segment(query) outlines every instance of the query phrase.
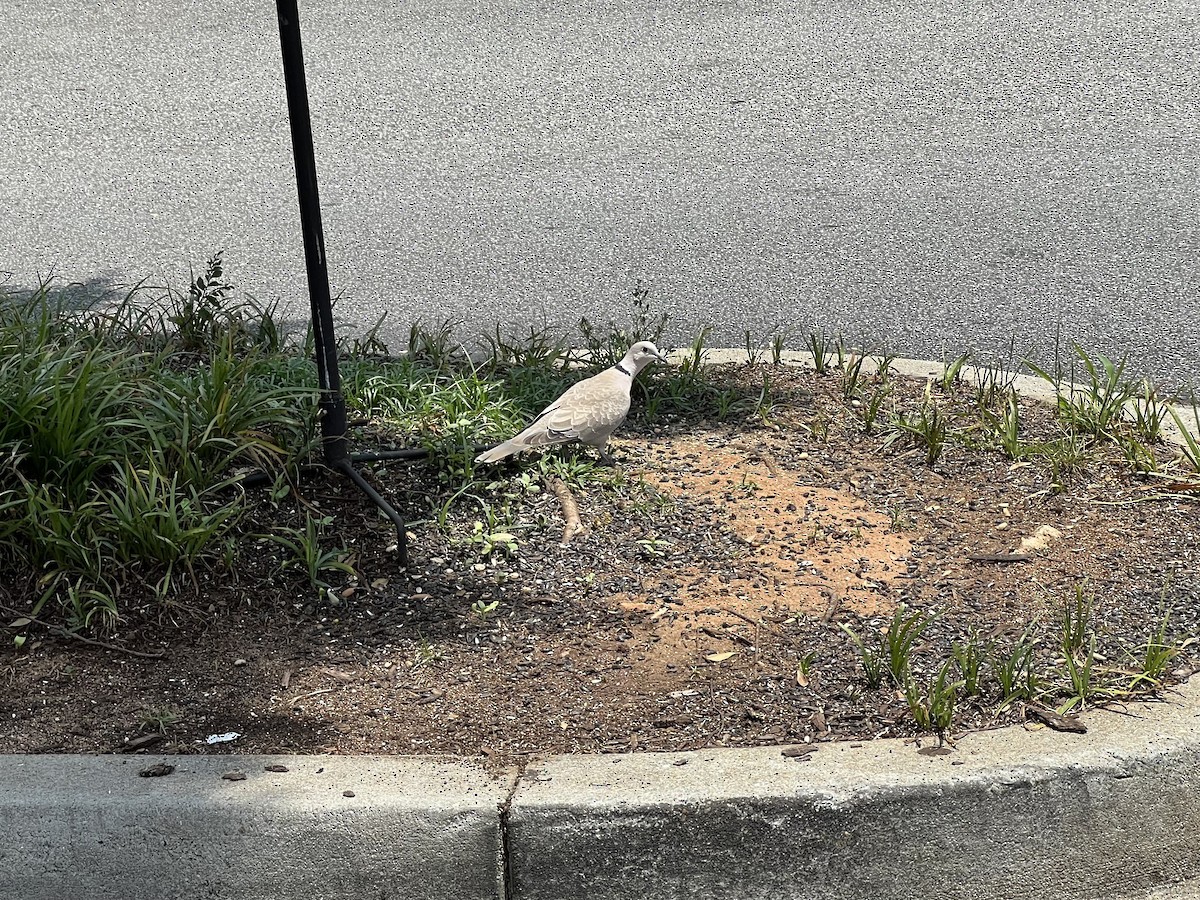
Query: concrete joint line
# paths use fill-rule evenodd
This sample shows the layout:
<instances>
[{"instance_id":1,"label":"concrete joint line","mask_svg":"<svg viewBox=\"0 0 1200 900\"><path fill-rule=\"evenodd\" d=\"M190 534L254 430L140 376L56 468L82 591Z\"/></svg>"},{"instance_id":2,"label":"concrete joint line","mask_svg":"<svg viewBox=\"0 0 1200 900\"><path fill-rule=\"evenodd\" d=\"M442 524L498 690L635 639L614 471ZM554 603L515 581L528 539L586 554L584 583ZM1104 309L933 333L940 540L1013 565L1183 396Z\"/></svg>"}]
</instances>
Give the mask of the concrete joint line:
<instances>
[{"instance_id":1,"label":"concrete joint line","mask_svg":"<svg viewBox=\"0 0 1200 900\"><path fill-rule=\"evenodd\" d=\"M511 774L511 783L507 794L498 806L498 827L500 839L500 847L498 880L500 888L500 900L505 900L516 896L512 883L510 835L510 822L512 805L520 788L528 763L524 762Z\"/></svg>"}]
</instances>

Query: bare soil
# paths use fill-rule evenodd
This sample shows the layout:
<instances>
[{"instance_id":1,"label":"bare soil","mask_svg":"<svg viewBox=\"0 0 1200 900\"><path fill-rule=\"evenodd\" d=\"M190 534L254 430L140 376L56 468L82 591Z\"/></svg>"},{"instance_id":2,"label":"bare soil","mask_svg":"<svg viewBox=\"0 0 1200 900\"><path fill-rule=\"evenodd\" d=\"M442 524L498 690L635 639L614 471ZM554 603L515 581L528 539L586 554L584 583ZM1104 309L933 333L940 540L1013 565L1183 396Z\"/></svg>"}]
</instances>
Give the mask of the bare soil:
<instances>
[{"instance_id":1,"label":"bare soil","mask_svg":"<svg viewBox=\"0 0 1200 900\"><path fill-rule=\"evenodd\" d=\"M839 624L865 636L884 627L899 603L937 615L913 654L913 670L922 684L957 643L976 633L1002 653L1033 622L1043 635L1039 659L1053 669L1060 613L1079 583L1094 601L1092 624L1105 669L1135 671L1134 658L1168 615L1168 638L1184 644L1200 626L1200 491L1155 477L1134 477L1106 450L1056 489L1044 465L953 442L934 466L906 440L887 448L842 401L838 379L790 370L769 373L777 402L768 422L631 424L612 447L626 477L574 490L587 531L563 545L560 505L548 489L520 498L516 552L485 555L470 538L475 514L469 507L442 529L427 521L411 525L411 568L398 570L387 524L346 484L333 476L303 485L302 497L257 509L262 524L309 507L333 516L359 575L330 575L334 591L322 602L293 571L280 571L280 547L264 542L236 570L199 573L198 587L172 605L130 604L118 631L92 644L35 626L24 648L0 650L0 751L48 752L459 754L505 763L548 754L787 744L916 735L915 723L895 686L867 687L856 648ZM373 481L415 520L427 518L436 469L394 464L372 472ZM1021 721L1021 704L1004 706L991 685L980 697L959 699L954 733ZM987 559L1011 553L1044 525L1060 534L1016 560ZM1171 663L1171 680L1186 678L1199 663L1191 644ZM14 616L26 601L21 585L4 585L0 599ZM1051 411L1022 408L1028 428L1052 429ZM900 383L906 402L918 402L924 383ZM730 375L757 385L764 371L745 369ZM495 601L495 613L481 616L471 605ZM209 745L208 737L230 733L237 738Z\"/></svg>"}]
</instances>

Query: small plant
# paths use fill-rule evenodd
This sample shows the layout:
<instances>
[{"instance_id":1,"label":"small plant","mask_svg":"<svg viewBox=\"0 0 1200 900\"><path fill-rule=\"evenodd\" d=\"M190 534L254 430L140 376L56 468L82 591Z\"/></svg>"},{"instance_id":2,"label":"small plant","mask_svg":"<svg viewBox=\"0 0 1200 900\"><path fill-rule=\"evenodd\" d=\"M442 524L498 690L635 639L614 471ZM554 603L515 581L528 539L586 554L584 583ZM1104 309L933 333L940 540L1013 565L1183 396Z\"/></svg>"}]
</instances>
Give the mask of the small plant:
<instances>
[{"instance_id":1,"label":"small plant","mask_svg":"<svg viewBox=\"0 0 1200 900\"><path fill-rule=\"evenodd\" d=\"M807 684L812 673L813 667L816 657L816 650L810 650L802 655L799 660L797 670L797 680L802 686Z\"/></svg>"},{"instance_id":2,"label":"small plant","mask_svg":"<svg viewBox=\"0 0 1200 900\"><path fill-rule=\"evenodd\" d=\"M168 708L152 708L144 711L141 718L141 732L152 731L165 735L169 729L181 721L181 717L175 710Z\"/></svg>"},{"instance_id":3,"label":"small plant","mask_svg":"<svg viewBox=\"0 0 1200 900\"><path fill-rule=\"evenodd\" d=\"M1157 690L1163 683L1168 667L1183 650L1183 645L1168 642L1166 635L1170 615L1168 611L1163 617L1154 635L1142 646L1140 655L1131 655L1136 666L1129 685L1130 691L1147 690Z\"/></svg>"},{"instance_id":4,"label":"small plant","mask_svg":"<svg viewBox=\"0 0 1200 900\"><path fill-rule=\"evenodd\" d=\"M882 383L887 383L891 376L891 368L897 358L897 354L888 350L884 349L875 360L876 368L875 376L878 381Z\"/></svg>"},{"instance_id":5,"label":"small plant","mask_svg":"<svg viewBox=\"0 0 1200 900\"><path fill-rule=\"evenodd\" d=\"M485 623L496 615L499 604L499 600L494 600L490 602L485 602L482 598L478 598L471 605L471 614L480 621Z\"/></svg>"},{"instance_id":6,"label":"small plant","mask_svg":"<svg viewBox=\"0 0 1200 900\"><path fill-rule=\"evenodd\" d=\"M982 692L984 670L989 654L988 647L980 643L978 632L973 632L965 643L953 643L952 648L952 657L957 665L962 678L962 687L968 697L978 697Z\"/></svg>"},{"instance_id":7,"label":"small plant","mask_svg":"<svg viewBox=\"0 0 1200 900\"><path fill-rule=\"evenodd\" d=\"M937 735L939 748L948 740L953 721L958 691L965 684L961 681L954 681L949 678L952 662L946 659L930 679L923 693L910 673L905 672L903 685L905 699L918 728L925 731L932 731Z\"/></svg>"},{"instance_id":8,"label":"small plant","mask_svg":"<svg viewBox=\"0 0 1200 900\"><path fill-rule=\"evenodd\" d=\"M1136 389L1124 379L1126 360L1116 363L1100 353L1095 361L1078 346L1074 345L1074 353L1082 363L1087 380L1080 389L1072 383L1064 387L1062 379L1032 363L1028 363L1031 370L1056 390L1058 417L1072 432L1111 439L1119 429L1127 402L1134 396Z\"/></svg>"},{"instance_id":9,"label":"small plant","mask_svg":"<svg viewBox=\"0 0 1200 900\"><path fill-rule=\"evenodd\" d=\"M465 357L465 352L454 336L456 323L445 319L430 326L419 320L410 325L406 355L408 359L420 365L440 372L448 370Z\"/></svg>"},{"instance_id":10,"label":"small plant","mask_svg":"<svg viewBox=\"0 0 1200 900\"><path fill-rule=\"evenodd\" d=\"M1161 440L1163 425L1170 411L1170 403L1160 398L1156 387L1150 379L1143 378L1140 393L1127 404L1127 410L1131 419L1131 427L1134 435L1150 445Z\"/></svg>"},{"instance_id":11,"label":"small plant","mask_svg":"<svg viewBox=\"0 0 1200 900\"><path fill-rule=\"evenodd\" d=\"M908 416L901 413L897 415L891 424L892 430L884 439L884 445L889 446L904 434L909 435L917 446L924 449L926 463L930 468L937 463L944 449L948 433L948 419L932 399L929 386L927 384L926 397L915 414Z\"/></svg>"},{"instance_id":12,"label":"small plant","mask_svg":"<svg viewBox=\"0 0 1200 900\"><path fill-rule=\"evenodd\" d=\"M84 579L80 578L73 583L66 585L63 601L67 627L71 631L82 631L93 629L103 632L112 630L121 619L116 599L113 594L95 587L83 587ZM40 601L35 610L41 607Z\"/></svg>"},{"instance_id":13,"label":"small plant","mask_svg":"<svg viewBox=\"0 0 1200 900\"><path fill-rule=\"evenodd\" d=\"M1002 451L1007 458L1014 460L1021 458L1024 453L1024 447L1020 435L1020 409L1016 391L1008 390L999 431L999 437Z\"/></svg>"},{"instance_id":14,"label":"small plant","mask_svg":"<svg viewBox=\"0 0 1200 900\"><path fill-rule=\"evenodd\" d=\"M440 662L444 657L444 651L439 647L433 646L427 639L422 636L418 644L414 649L412 658L409 664L410 669L414 671L418 669L436 662Z\"/></svg>"},{"instance_id":15,"label":"small plant","mask_svg":"<svg viewBox=\"0 0 1200 900\"><path fill-rule=\"evenodd\" d=\"M771 353L772 365L777 366L781 366L783 359L783 354L785 347L785 340L782 334L776 332L773 336L771 342Z\"/></svg>"},{"instance_id":16,"label":"small plant","mask_svg":"<svg viewBox=\"0 0 1200 900\"><path fill-rule=\"evenodd\" d=\"M943 393L948 394L952 393L956 384L960 379L962 370L970 360L971 352L964 352L954 360L944 365L944 369L938 379L939 387Z\"/></svg>"},{"instance_id":17,"label":"small plant","mask_svg":"<svg viewBox=\"0 0 1200 900\"><path fill-rule=\"evenodd\" d=\"M1001 700L1000 708L1004 709L1011 703L1018 700L1034 700L1041 694L1041 678L1036 669L1035 663L1036 637L1032 637L1032 625L1022 633L1007 655L998 655L992 661L992 669L1000 688Z\"/></svg>"},{"instance_id":18,"label":"small plant","mask_svg":"<svg viewBox=\"0 0 1200 900\"><path fill-rule=\"evenodd\" d=\"M1108 692L1096 684L1095 676L1096 670L1096 650L1094 634L1088 634L1086 652L1079 651L1065 654L1064 665L1066 671L1070 698L1058 708L1059 713L1064 714L1077 707L1083 709L1088 701L1096 696L1107 696Z\"/></svg>"},{"instance_id":19,"label":"small plant","mask_svg":"<svg viewBox=\"0 0 1200 900\"><path fill-rule=\"evenodd\" d=\"M175 327L178 340L184 350L198 352L212 345L219 333L223 313L228 307L233 288L224 276L223 251L217 251L208 259L204 271L199 275L192 274L187 294L173 294L175 301L167 318Z\"/></svg>"},{"instance_id":20,"label":"small plant","mask_svg":"<svg viewBox=\"0 0 1200 900\"><path fill-rule=\"evenodd\" d=\"M1193 423L1190 429L1178 412L1173 408L1168 410L1180 433L1181 439L1181 453L1193 470L1200 473L1200 404L1193 395L1191 403Z\"/></svg>"},{"instance_id":21,"label":"small plant","mask_svg":"<svg viewBox=\"0 0 1200 900\"><path fill-rule=\"evenodd\" d=\"M1140 474L1156 472L1159 468L1158 461L1152 449L1141 441L1135 434L1118 432L1113 437L1114 441L1132 472Z\"/></svg>"},{"instance_id":22,"label":"small plant","mask_svg":"<svg viewBox=\"0 0 1200 900\"><path fill-rule=\"evenodd\" d=\"M482 521L475 521L470 541L479 547L481 556L489 557L498 551L503 555L510 555L518 548L518 542L515 536L510 532L486 527Z\"/></svg>"},{"instance_id":23,"label":"small plant","mask_svg":"<svg viewBox=\"0 0 1200 900\"><path fill-rule=\"evenodd\" d=\"M1093 440L1087 436L1073 433L1069 433L1055 440L1044 442L1023 444L1023 457L1028 458L1039 458L1048 464L1051 481L1055 489L1061 490L1071 476L1086 469L1095 456Z\"/></svg>"},{"instance_id":24,"label":"small plant","mask_svg":"<svg viewBox=\"0 0 1200 900\"><path fill-rule=\"evenodd\" d=\"M594 323L585 316L578 321L578 330L581 336L593 370L598 371L619 362L624 356L630 346L640 340L648 340L660 346L670 319L666 313L656 315L651 312L650 289L639 279L630 291L631 315L627 325L620 325L610 320L606 326Z\"/></svg>"},{"instance_id":25,"label":"small plant","mask_svg":"<svg viewBox=\"0 0 1200 900\"><path fill-rule=\"evenodd\" d=\"M873 433L880 412L884 402L892 393L892 382L880 382L874 389L870 397L865 400L861 409L864 432L869 435Z\"/></svg>"},{"instance_id":26,"label":"small plant","mask_svg":"<svg viewBox=\"0 0 1200 900\"><path fill-rule=\"evenodd\" d=\"M849 402L860 398L861 388L864 377L862 369L866 356L861 354L851 358L847 358L842 370L842 396L845 401Z\"/></svg>"},{"instance_id":27,"label":"small plant","mask_svg":"<svg viewBox=\"0 0 1200 900\"><path fill-rule=\"evenodd\" d=\"M747 358L747 365L752 366L757 361L759 354L759 349L753 339L751 329L745 329L743 336L743 348Z\"/></svg>"},{"instance_id":28,"label":"small plant","mask_svg":"<svg viewBox=\"0 0 1200 900\"><path fill-rule=\"evenodd\" d=\"M867 646L866 642L843 624L839 626L848 635L858 648L868 682L871 687L877 686L886 672L894 685L904 685L905 676L910 666L912 653L918 639L937 616L927 616L918 610L909 614L907 604L900 603L887 627L875 636L874 646Z\"/></svg>"},{"instance_id":29,"label":"small plant","mask_svg":"<svg viewBox=\"0 0 1200 900\"><path fill-rule=\"evenodd\" d=\"M813 417L810 422L803 426L810 434L814 440L824 443L828 440L832 423L831 417L818 411Z\"/></svg>"},{"instance_id":30,"label":"small plant","mask_svg":"<svg viewBox=\"0 0 1200 900\"><path fill-rule=\"evenodd\" d=\"M867 687L871 689L876 689L882 685L885 672L884 659L877 642L876 646L870 646L844 623L839 623L839 627L847 634L858 650L860 664L862 668Z\"/></svg>"},{"instance_id":31,"label":"small plant","mask_svg":"<svg viewBox=\"0 0 1200 900\"><path fill-rule=\"evenodd\" d=\"M866 360L866 354L859 354L855 356L848 356L841 360L841 398L848 403L862 396L863 384L866 377L863 373L863 365Z\"/></svg>"},{"instance_id":32,"label":"small plant","mask_svg":"<svg viewBox=\"0 0 1200 900\"><path fill-rule=\"evenodd\" d=\"M814 371L819 375L824 375L830 372L832 355L828 347L828 340L825 331L811 331L806 342L813 359Z\"/></svg>"},{"instance_id":33,"label":"small plant","mask_svg":"<svg viewBox=\"0 0 1200 900\"><path fill-rule=\"evenodd\" d=\"M1060 620L1060 649L1064 655L1070 656L1081 651L1086 644L1090 633L1093 608L1093 598L1085 592L1083 584L1077 583L1074 587L1074 599L1063 604Z\"/></svg>"},{"instance_id":34,"label":"small plant","mask_svg":"<svg viewBox=\"0 0 1200 900\"><path fill-rule=\"evenodd\" d=\"M316 518L307 513L304 532L291 528L285 528L264 537L268 540L290 551L290 556L283 558L281 569L299 568L305 575L310 586L319 592L329 591L330 586L325 578L328 573L339 572L350 575L356 574L352 566L343 560L344 551L326 550L321 545L322 531L334 521L328 516Z\"/></svg>"},{"instance_id":35,"label":"small plant","mask_svg":"<svg viewBox=\"0 0 1200 900\"><path fill-rule=\"evenodd\" d=\"M528 336L519 337L503 332L499 322L492 333L485 336L489 366L494 369L536 369L555 370L568 362L569 350L564 339L554 336L546 324L536 328L530 324Z\"/></svg>"},{"instance_id":36,"label":"small plant","mask_svg":"<svg viewBox=\"0 0 1200 900\"><path fill-rule=\"evenodd\" d=\"M899 603L889 624L883 635L882 646L886 649L888 670L894 684L901 685L909 667L912 653L918 639L934 620L937 616L927 616L918 610L908 614L908 607L903 603Z\"/></svg>"},{"instance_id":37,"label":"small plant","mask_svg":"<svg viewBox=\"0 0 1200 900\"><path fill-rule=\"evenodd\" d=\"M642 551L643 555L650 558L660 558L664 556L671 545L671 541L663 538L653 536L651 537L637 540L636 542Z\"/></svg>"},{"instance_id":38,"label":"small plant","mask_svg":"<svg viewBox=\"0 0 1200 900\"><path fill-rule=\"evenodd\" d=\"M1016 377L1015 373L1005 370L999 362L991 365L977 366L973 369L972 386L973 391L972 400L977 409L981 411L994 409L998 401L1007 395L1012 389Z\"/></svg>"}]
</instances>

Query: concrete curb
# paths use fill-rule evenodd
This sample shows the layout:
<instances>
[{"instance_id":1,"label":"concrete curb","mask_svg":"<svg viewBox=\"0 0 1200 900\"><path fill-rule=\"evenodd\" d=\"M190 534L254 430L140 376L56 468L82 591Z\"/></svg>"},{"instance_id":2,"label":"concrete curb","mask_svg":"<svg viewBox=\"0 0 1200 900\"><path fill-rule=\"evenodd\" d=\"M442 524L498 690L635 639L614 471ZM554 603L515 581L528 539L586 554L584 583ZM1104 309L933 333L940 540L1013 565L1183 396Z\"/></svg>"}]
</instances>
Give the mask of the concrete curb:
<instances>
[{"instance_id":1,"label":"concrete curb","mask_svg":"<svg viewBox=\"0 0 1200 900\"><path fill-rule=\"evenodd\" d=\"M926 756L901 740L825 744L807 760L782 757L779 748L590 758L558 756L526 772L512 804L508 828L510 880L515 898L698 898L972 898L1112 898L1138 896L1200 875L1200 685L1194 682L1165 704L1089 716L1086 736L1012 728L970 735L948 756Z\"/></svg>"},{"instance_id":2,"label":"concrete curb","mask_svg":"<svg viewBox=\"0 0 1200 900\"><path fill-rule=\"evenodd\" d=\"M0 757L0 900L190 900L201 897L247 900L373 900L387 898L551 900L677 898L770 898L1008 900L1057 897L1072 900L1193 900L1200 897L1200 678L1158 703L1089 715L1086 736L1013 728L969 735L950 756L925 756L903 740L823 744L808 758L783 758L778 748L555 758L494 776L469 761L394 757L167 757L176 771L163 777L138 777L158 757L14 756ZM897 360L898 374L936 378L942 364ZM1021 376L1016 385L1024 396L1054 400L1046 382ZM710 363L746 361L743 351L706 351ZM810 354L787 353L786 363L812 367ZM245 780L222 779L230 770L245 772Z\"/></svg>"},{"instance_id":3,"label":"concrete curb","mask_svg":"<svg viewBox=\"0 0 1200 900\"><path fill-rule=\"evenodd\" d=\"M1053 386L1041 377L1012 373L1006 376L1020 396L1043 403L1053 404L1058 400ZM934 361L898 358L891 361L889 368L894 375L930 380L940 378L946 369L946 364ZM749 358L746 351L728 348L713 348L702 351L702 362L709 365L746 364ZM815 368L814 355L808 351L785 351L780 354L780 363L786 366L811 370ZM1173 408L1195 439L1200 440L1200 426L1194 426L1196 411L1189 407L1175 406ZM969 384L976 379L989 376L989 369L964 364L959 374L959 380ZM1164 437L1175 444L1181 443L1181 432L1174 420L1167 417L1162 426ZM692 355L686 350L674 350L667 354L672 364L678 364ZM766 351L757 351L755 361L761 363L771 363L772 355ZM881 360L879 356L867 355L870 365L863 368L872 373ZM1064 380L1062 387L1065 392L1080 387Z\"/></svg>"},{"instance_id":4,"label":"concrete curb","mask_svg":"<svg viewBox=\"0 0 1200 900\"><path fill-rule=\"evenodd\" d=\"M380 757L166 757L175 773L143 779L137 773L159 757L6 756L0 774L0 897L16 900L228 898L235 900L327 900L390 898L545 900L679 898L890 898L1131 900L1136 897L1178 900L1200 896L1200 682L1191 682L1163 703L1089 715L1086 736L1011 728L968 735L950 755L926 756L904 740L824 744L807 759L782 757L779 748L550 758L524 771L493 776L467 761ZM231 769L246 773L245 781L224 780ZM286 774L263 771L270 763L288 766Z\"/></svg>"},{"instance_id":5,"label":"concrete curb","mask_svg":"<svg viewBox=\"0 0 1200 900\"><path fill-rule=\"evenodd\" d=\"M0 898L7 900L195 900L202 897L235 900L472 900L503 895L503 842L499 812L511 790L513 776L493 780L480 767L460 761L404 758L172 756L166 757L74 756L5 756L0 774ZM159 761L176 766L173 774L140 778L138 772ZM245 780L225 780L223 773L244 772ZM286 765L288 772L267 772L265 765Z\"/></svg>"}]
</instances>

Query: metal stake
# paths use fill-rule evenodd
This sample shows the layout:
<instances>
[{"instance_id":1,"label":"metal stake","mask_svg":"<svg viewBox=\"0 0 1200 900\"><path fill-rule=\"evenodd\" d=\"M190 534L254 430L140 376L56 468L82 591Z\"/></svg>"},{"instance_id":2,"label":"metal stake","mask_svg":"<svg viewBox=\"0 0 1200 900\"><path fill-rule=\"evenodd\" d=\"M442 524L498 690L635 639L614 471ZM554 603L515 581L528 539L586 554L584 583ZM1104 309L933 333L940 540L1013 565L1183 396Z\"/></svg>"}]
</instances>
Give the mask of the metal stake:
<instances>
[{"instance_id":1,"label":"metal stake","mask_svg":"<svg viewBox=\"0 0 1200 900\"><path fill-rule=\"evenodd\" d=\"M428 453L420 450L383 451L352 457L348 452L346 403L341 387L316 172L309 105L296 0L276 0L284 74L302 228L320 394L322 447L326 466L345 475L394 523L397 531L397 546L401 567L408 564L405 522L392 506L369 485L353 464L356 460L423 459Z\"/></svg>"}]
</instances>

